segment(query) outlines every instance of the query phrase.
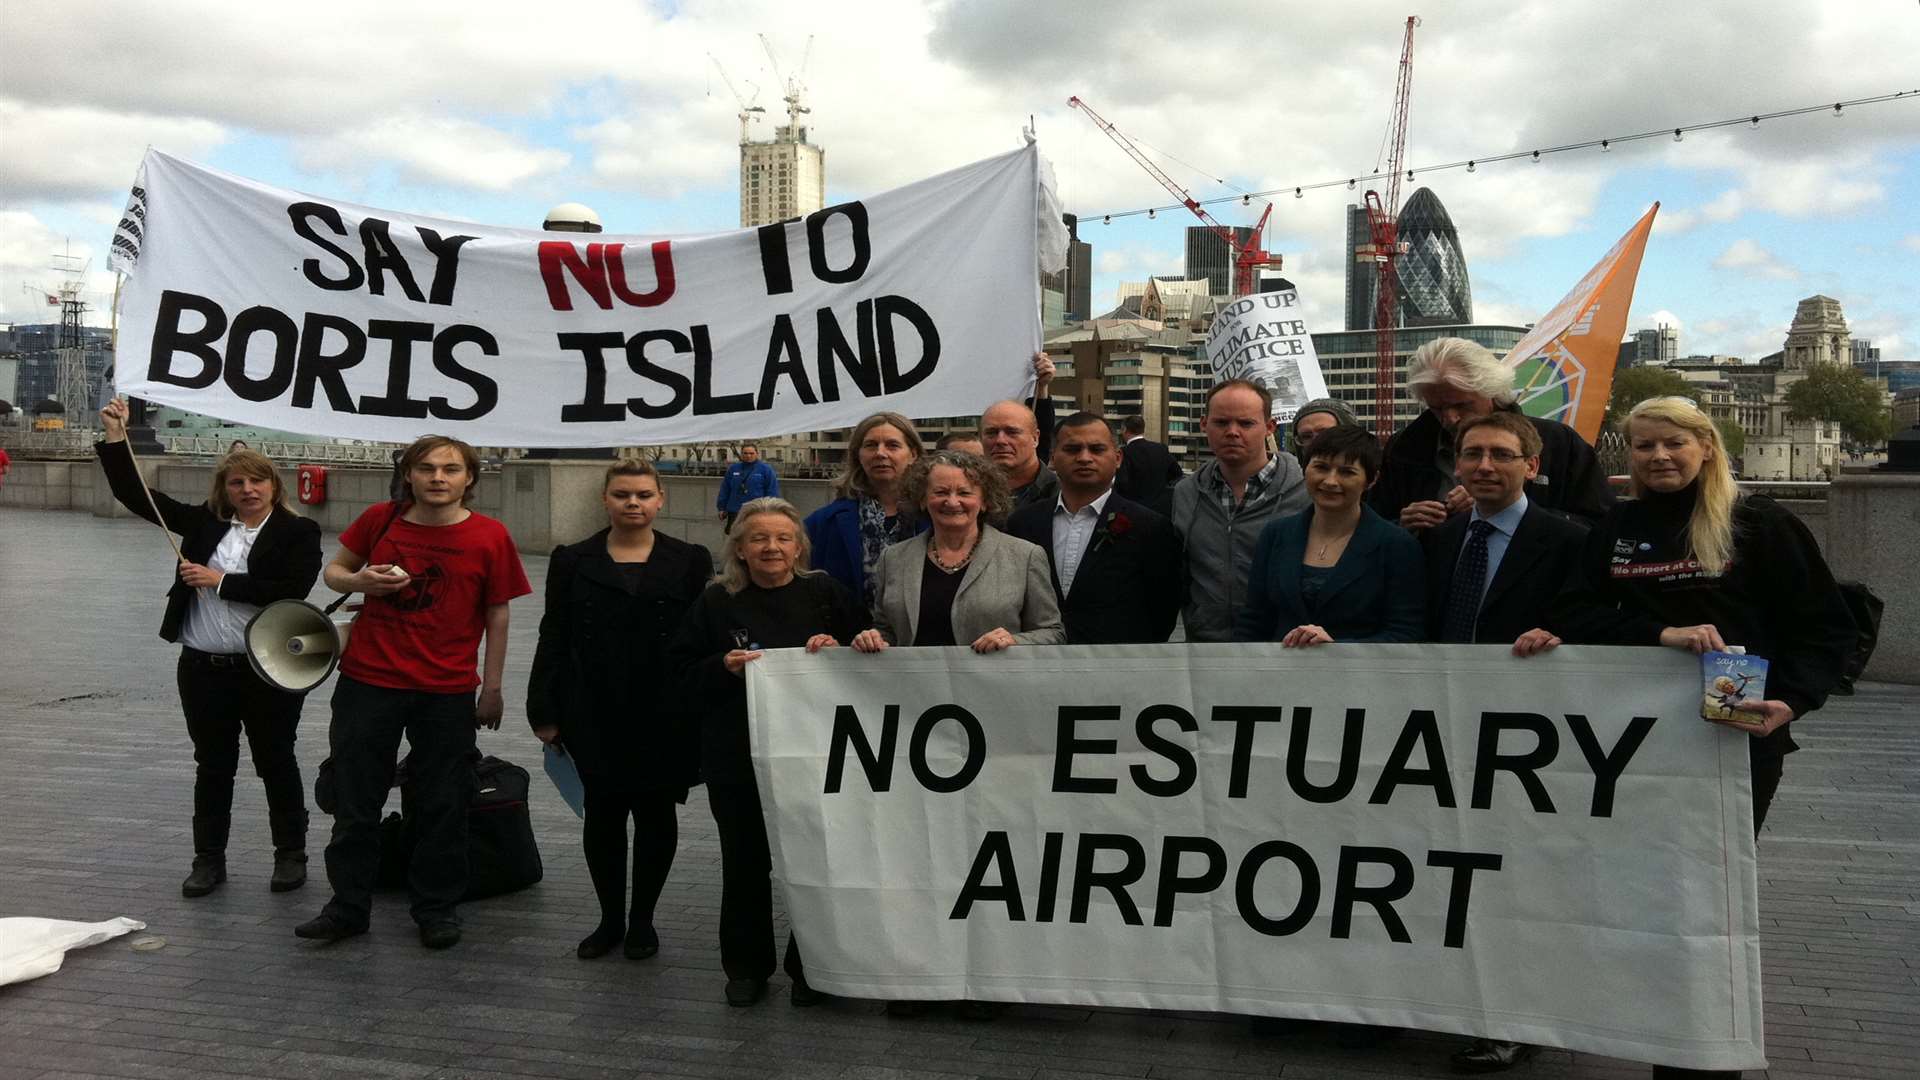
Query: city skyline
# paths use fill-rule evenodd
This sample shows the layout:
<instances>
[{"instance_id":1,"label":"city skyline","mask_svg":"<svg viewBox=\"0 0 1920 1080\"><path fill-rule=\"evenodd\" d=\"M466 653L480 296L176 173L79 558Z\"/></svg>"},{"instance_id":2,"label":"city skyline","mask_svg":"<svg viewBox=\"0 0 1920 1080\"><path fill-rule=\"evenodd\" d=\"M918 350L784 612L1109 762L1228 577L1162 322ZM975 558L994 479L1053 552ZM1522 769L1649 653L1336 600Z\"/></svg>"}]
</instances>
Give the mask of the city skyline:
<instances>
[{"instance_id":1,"label":"city skyline","mask_svg":"<svg viewBox=\"0 0 1920 1080\"><path fill-rule=\"evenodd\" d=\"M1101 224L1101 214L1166 205L1170 197L1064 101L1081 92L1201 198L1371 171L1389 99L1402 10L1378 4L1291 13L1283 25L1258 3L1192 4L1198 23L1242 24L1269 49L1258 86L1224 62L1156 65L1146 80L1131 55L1124 5L1093 18L1067 5L968 4L842 4L811 17L770 3L578 4L568 13L586 41L630 41L647 63L596 57L552 28L549 13L469 4L458 19L349 1L340 18L382 27L373 44L349 54L285 32L272 12L212 1L133 11L85 3L47 10L10 6L11 59L0 102L10 153L0 165L0 318L27 323L45 318L29 289L53 285L50 256L66 247L93 261L89 300L103 309L111 293L102 253L145 145L274 184L392 209L525 226L562 200L593 205L613 233L672 234L735 228L740 210L737 103L710 69L711 51L747 96L777 112L779 86L752 33L762 29L790 67L814 37L806 78L812 140L829 153L828 202L870 194L1010 148L1031 116L1093 254L1093 311L1109 309L1119 281L1181 273L1189 214L1166 212ZM1686 351L1757 357L1780 348L1797 299L1820 292L1843 302L1856 335L1873 340L1888 360L1920 358L1920 320L1908 288L1920 265L1920 102L1900 102L1628 145L1415 177L1443 200L1459 231L1479 323L1524 323L1540 317L1651 201L1663 202L1628 328L1677 325ZM1416 36L1408 160L1413 166L1904 89L1920 42L1920 10L1902 0L1840 6L1781 0L1712 12L1630 3L1593 11L1526 2L1430 12ZM1316 332L1343 326L1345 206L1364 192L1339 188L1276 199L1265 246L1282 254ZM1251 224L1261 206L1213 208L1227 226Z\"/></svg>"}]
</instances>

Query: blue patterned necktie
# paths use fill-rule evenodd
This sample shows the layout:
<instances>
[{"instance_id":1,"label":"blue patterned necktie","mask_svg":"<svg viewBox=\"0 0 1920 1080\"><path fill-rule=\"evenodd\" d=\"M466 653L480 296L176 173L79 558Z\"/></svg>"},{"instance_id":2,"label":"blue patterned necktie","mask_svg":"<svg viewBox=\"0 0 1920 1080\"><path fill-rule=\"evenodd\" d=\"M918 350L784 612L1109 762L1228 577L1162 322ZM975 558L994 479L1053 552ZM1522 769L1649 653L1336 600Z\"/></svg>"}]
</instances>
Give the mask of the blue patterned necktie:
<instances>
[{"instance_id":1,"label":"blue patterned necktie","mask_svg":"<svg viewBox=\"0 0 1920 1080\"><path fill-rule=\"evenodd\" d=\"M1488 567L1488 538L1495 528L1487 521L1473 521L1469 527L1471 533L1458 562L1448 596L1443 641L1450 643L1470 643L1474 641L1474 634Z\"/></svg>"}]
</instances>

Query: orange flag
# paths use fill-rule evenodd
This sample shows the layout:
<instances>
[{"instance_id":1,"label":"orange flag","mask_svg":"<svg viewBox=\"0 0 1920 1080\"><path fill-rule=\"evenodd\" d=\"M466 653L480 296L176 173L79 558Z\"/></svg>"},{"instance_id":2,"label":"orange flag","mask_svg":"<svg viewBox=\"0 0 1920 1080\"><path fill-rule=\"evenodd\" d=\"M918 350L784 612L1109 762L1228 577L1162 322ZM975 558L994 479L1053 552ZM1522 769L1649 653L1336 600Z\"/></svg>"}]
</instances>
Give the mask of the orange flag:
<instances>
[{"instance_id":1,"label":"orange flag","mask_svg":"<svg viewBox=\"0 0 1920 1080\"><path fill-rule=\"evenodd\" d=\"M1546 316L1509 352L1506 361L1514 373L1514 384L1522 410L1528 415L1558 420L1575 428L1590 444L1597 438L1609 399L1617 358L1645 245L1660 204L1656 202L1644 215Z\"/></svg>"}]
</instances>

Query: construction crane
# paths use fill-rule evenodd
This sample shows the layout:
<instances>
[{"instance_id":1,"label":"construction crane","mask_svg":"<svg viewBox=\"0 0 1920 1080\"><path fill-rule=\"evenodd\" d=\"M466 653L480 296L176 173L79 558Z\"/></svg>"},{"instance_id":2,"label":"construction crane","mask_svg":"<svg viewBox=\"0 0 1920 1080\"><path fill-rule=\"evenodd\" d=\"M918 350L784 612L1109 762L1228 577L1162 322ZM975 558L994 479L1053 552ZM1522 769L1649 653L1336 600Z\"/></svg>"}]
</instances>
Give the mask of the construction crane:
<instances>
[{"instance_id":1,"label":"construction crane","mask_svg":"<svg viewBox=\"0 0 1920 1080\"><path fill-rule=\"evenodd\" d=\"M762 33L758 36L773 68L774 75L785 91L783 98L786 104L789 121L790 137L799 142L800 116L812 111L803 105L801 101L805 87L802 81L810 56L813 36L808 37L799 67L791 78L784 76L773 47L766 34Z\"/></svg>"},{"instance_id":2,"label":"construction crane","mask_svg":"<svg viewBox=\"0 0 1920 1080\"><path fill-rule=\"evenodd\" d=\"M1356 261L1374 261L1377 273L1374 326L1377 352L1375 411L1375 435L1384 442L1393 434L1396 359L1395 334L1397 315L1397 261L1406 248L1396 235L1410 94L1414 29L1421 23L1418 15L1406 18L1394 103L1390 115L1386 143L1388 158L1383 170L1387 180L1385 202L1377 191L1369 189L1365 196L1371 242L1356 249Z\"/></svg>"},{"instance_id":3,"label":"construction crane","mask_svg":"<svg viewBox=\"0 0 1920 1080\"><path fill-rule=\"evenodd\" d=\"M740 143L745 146L749 140L749 123L762 119L766 111L764 107L752 104L737 90L721 63L712 53L708 53L710 61L735 99L739 107L737 115L740 125ZM755 101L758 95L758 87L756 87Z\"/></svg>"},{"instance_id":4,"label":"construction crane","mask_svg":"<svg viewBox=\"0 0 1920 1080\"><path fill-rule=\"evenodd\" d=\"M1211 232L1222 240L1233 257L1234 271L1233 296L1243 296L1255 291L1257 269L1266 265L1278 269L1282 263L1281 255L1263 250L1262 236L1272 209L1271 203L1267 204L1247 241L1243 243L1238 240L1234 231L1216 220L1190 194L1150 160L1128 139L1080 98L1076 96L1069 99L1068 104L1080 110L1144 169L1200 219Z\"/></svg>"}]
</instances>

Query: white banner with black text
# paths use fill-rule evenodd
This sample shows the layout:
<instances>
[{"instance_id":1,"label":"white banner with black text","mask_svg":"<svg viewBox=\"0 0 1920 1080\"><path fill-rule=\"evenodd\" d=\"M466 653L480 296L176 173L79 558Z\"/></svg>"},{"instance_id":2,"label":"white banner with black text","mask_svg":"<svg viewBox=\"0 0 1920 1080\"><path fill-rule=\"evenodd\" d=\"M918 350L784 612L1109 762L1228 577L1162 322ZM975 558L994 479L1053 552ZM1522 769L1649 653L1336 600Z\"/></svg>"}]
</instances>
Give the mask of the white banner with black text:
<instances>
[{"instance_id":1,"label":"white banner with black text","mask_svg":"<svg viewBox=\"0 0 1920 1080\"><path fill-rule=\"evenodd\" d=\"M775 862L812 985L860 998L1046 1002L1287 1016L1480 1035L1692 1068L1764 1068L1755 867L1746 737L1700 720L1697 664L1674 650L1565 647L1523 662L1496 646L1336 645L1289 651L1272 645L1027 646L981 657L963 649L774 651L747 667L753 748Z\"/></svg>"},{"instance_id":2,"label":"white banner with black text","mask_svg":"<svg viewBox=\"0 0 1920 1080\"><path fill-rule=\"evenodd\" d=\"M879 409L917 416L963 415L1024 391L1039 341L1038 238L1061 223L1039 220L1045 171L1034 144L863 200L842 203L784 223L702 236L662 238L504 228L397 213L285 191L149 151L115 241L114 265L131 273L121 299L117 385L122 392L207 415L320 436L403 442L433 431L487 446L605 446L745 438L850 426Z\"/></svg>"}]
</instances>

